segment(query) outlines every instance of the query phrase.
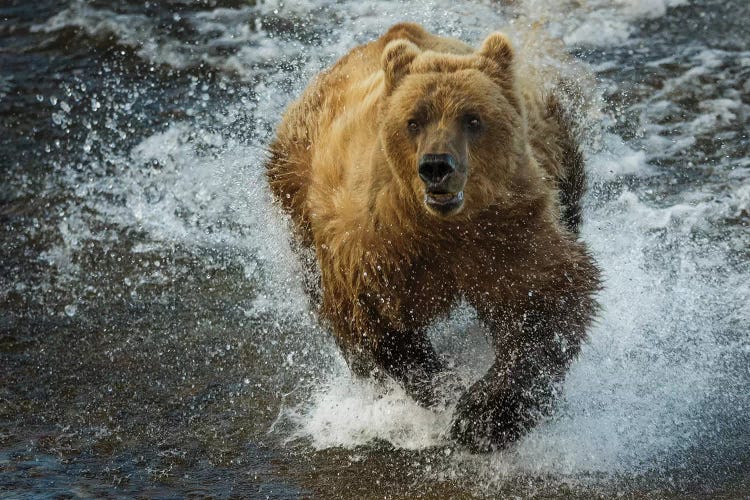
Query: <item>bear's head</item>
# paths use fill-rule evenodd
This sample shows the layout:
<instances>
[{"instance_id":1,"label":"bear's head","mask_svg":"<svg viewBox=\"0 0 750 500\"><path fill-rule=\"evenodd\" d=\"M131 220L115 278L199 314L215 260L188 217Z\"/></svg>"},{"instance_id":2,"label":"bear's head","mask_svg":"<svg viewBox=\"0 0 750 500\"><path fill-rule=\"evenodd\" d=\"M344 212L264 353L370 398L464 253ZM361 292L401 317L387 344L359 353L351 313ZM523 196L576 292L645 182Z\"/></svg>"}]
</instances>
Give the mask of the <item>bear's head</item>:
<instances>
[{"instance_id":1,"label":"bear's head","mask_svg":"<svg viewBox=\"0 0 750 500\"><path fill-rule=\"evenodd\" d=\"M514 53L508 40L504 35L496 33L489 36L478 51L463 56L422 50L408 40L394 40L387 45L382 56L386 96L383 106L381 125L381 140L390 166L397 178L430 214L440 217L447 217L462 213L468 216L510 195L514 179L527 156L525 112L516 85L513 66Z\"/></svg>"}]
</instances>

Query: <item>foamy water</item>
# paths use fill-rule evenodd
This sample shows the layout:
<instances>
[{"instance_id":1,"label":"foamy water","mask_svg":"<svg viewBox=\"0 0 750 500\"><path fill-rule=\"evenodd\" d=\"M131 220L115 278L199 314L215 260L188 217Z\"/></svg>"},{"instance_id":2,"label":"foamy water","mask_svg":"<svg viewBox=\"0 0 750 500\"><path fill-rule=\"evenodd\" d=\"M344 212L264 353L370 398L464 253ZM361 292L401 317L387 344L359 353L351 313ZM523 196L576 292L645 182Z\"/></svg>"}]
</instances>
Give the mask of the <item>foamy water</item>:
<instances>
[{"instance_id":1,"label":"foamy water","mask_svg":"<svg viewBox=\"0 0 750 500\"><path fill-rule=\"evenodd\" d=\"M212 253L229 252L256 293L251 301L238 300L250 325L264 324L264 339L279 331L289 332L266 348L282 359L276 393L291 380L295 391L278 399L278 413L266 432L284 446L303 446L307 453L333 449L358 450L384 442L399 450L436 452L445 459L420 473L425 479L473 484L468 491L489 495L506 480L519 477L558 478L553 482L639 476L733 460L736 444L748 444L750 312L748 139L750 53L684 41L670 54L641 57L658 83L639 83L627 66L633 53L648 54L650 38L639 38L648 23L666 22L687 0L592 1L561 4L547 0L529 0L502 7L495 2L454 3L443 0L416 4L381 0L374 2L262 2L258 5L179 14L173 20L191 28L194 46L159 30L155 21L142 14L117 13L78 1L32 29L41 34L76 28L95 38L113 37L148 64L186 70L205 68L240 79L241 91L225 91L223 79L195 76L190 89L193 105L183 115L126 147L109 145L103 129L119 132L139 94L93 94L77 88L54 103L57 127L64 130L75 118L69 111L72 102L96 111L78 163L59 166L64 184L81 203L67 206L58 241L41 255L77 291L91 284L76 264L88 240L121 243L112 226L145 235L147 241L132 252L181 246L210 263ZM431 336L440 351L450 358L457 385L445 388L445 404L436 411L419 407L395 384L383 386L351 376L329 333L320 327L303 286L304 266L290 236L290 224L272 203L263 175L264 151L281 113L311 77L357 44L374 38L393 23L405 19L417 21L434 31L478 43L490 30L507 29L518 45L537 52L528 55L586 86L588 95L574 112L582 119L590 187L586 198L582 234L605 275L601 315L567 378L558 411L504 453L474 456L456 449L445 435L459 392L491 364L484 336L470 307L463 305L431 327ZM584 60L565 59L555 39L564 41L567 52L583 54ZM161 272L151 268L142 281L158 280ZM250 339L260 335L254 326L241 333Z\"/></svg>"}]
</instances>

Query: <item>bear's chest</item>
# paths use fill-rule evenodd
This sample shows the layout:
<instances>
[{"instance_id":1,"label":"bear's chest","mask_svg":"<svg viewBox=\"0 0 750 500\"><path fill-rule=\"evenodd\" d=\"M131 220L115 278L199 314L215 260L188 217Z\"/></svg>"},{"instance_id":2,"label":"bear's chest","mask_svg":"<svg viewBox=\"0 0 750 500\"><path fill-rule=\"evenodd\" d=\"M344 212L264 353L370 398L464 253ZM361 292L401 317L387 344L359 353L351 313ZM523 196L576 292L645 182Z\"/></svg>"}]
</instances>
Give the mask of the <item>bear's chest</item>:
<instances>
[{"instance_id":1,"label":"bear's chest","mask_svg":"<svg viewBox=\"0 0 750 500\"><path fill-rule=\"evenodd\" d=\"M419 260L397 270L381 282L376 290L370 290L368 294L370 305L375 307L379 316L388 320L394 328L410 330L426 327L436 316L447 313L460 295L458 283L451 263L437 260L431 262Z\"/></svg>"},{"instance_id":2,"label":"bear's chest","mask_svg":"<svg viewBox=\"0 0 750 500\"><path fill-rule=\"evenodd\" d=\"M424 328L437 317L448 313L450 309L462 296L476 303L481 303L487 298L512 303L526 296L528 285L522 276L529 257L527 250L518 247L508 252L501 242L485 241L481 244L466 245L460 252L449 252L434 254L415 260L383 281L386 285L379 288L372 296L377 297L378 314L397 327L407 329Z\"/></svg>"}]
</instances>

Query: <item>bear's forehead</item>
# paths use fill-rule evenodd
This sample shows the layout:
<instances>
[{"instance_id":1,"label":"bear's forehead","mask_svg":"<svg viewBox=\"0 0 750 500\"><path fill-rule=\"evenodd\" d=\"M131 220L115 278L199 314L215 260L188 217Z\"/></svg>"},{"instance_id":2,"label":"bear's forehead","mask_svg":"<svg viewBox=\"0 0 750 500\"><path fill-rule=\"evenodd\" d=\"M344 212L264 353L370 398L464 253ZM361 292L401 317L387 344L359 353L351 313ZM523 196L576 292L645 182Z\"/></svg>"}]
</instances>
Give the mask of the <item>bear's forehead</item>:
<instances>
[{"instance_id":1,"label":"bear's forehead","mask_svg":"<svg viewBox=\"0 0 750 500\"><path fill-rule=\"evenodd\" d=\"M413 72L405 78L399 92L405 100L413 102L418 105L442 108L449 107L460 107L473 104L479 104L491 101L500 90L487 75L478 70L472 68L467 70L458 70L451 72L442 72L434 71L417 73Z\"/></svg>"},{"instance_id":2,"label":"bear's forehead","mask_svg":"<svg viewBox=\"0 0 750 500\"><path fill-rule=\"evenodd\" d=\"M440 53L431 51L425 51L418 55L412 63L410 69L412 73L428 73L432 72L447 73L470 69L481 69L484 58L475 54L461 55Z\"/></svg>"}]
</instances>

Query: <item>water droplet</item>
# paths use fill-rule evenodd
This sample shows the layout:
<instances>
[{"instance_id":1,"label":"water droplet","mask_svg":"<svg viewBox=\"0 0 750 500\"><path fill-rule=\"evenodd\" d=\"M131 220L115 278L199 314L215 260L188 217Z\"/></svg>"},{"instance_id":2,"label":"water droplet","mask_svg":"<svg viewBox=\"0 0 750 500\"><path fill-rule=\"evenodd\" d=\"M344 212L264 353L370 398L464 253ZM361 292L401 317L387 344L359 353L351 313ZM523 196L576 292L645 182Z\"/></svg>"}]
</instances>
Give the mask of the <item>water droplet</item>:
<instances>
[{"instance_id":1,"label":"water droplet","mask_svg":"<svg viewBox=\"0 0 750 500\"><path fill-rule=\"evenodd\" d=\"M74 317L77 311L77 306L73 304L69 304L64 307L64 310L65 314L69 317Z\"/></svg>"}]
</instances>

